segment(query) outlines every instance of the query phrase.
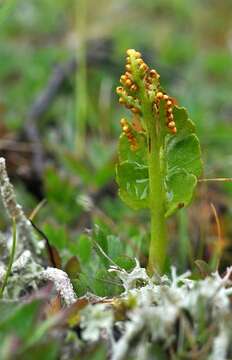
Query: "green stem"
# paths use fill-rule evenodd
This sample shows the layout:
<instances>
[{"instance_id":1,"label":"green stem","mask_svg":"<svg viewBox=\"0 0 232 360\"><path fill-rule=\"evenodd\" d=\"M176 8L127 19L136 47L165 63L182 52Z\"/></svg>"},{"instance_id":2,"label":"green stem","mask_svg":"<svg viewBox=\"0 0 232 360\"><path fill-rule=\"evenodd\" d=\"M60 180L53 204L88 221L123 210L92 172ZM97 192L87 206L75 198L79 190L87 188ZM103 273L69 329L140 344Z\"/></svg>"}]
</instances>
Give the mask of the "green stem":
<instances>
[{"instance_id":1,"label":"green stem","mask_svg":"<svg viewBox=\"0 0 232 360\"><path fill-rule=\"evenodd\" d=\"M142 126L146 129L147 137L147 154L149 183L149 203L151 222L151 233L148 264L148 273L153 274L155 269L162 273L164 271L167 255L167 227L165 215L166 210L165 207L166 196L164 179L165 175L164 160L164 141L165 135L164 131L165 117L164 103L161 101L158 114L157 115L153 108L154 104L154 99L148 91L146 85L143 80L144 74L142 73L143 68L137 66L136 59L131 54L131 70L136 83L138 87L142 116Z\"/></svg>"},{"instance_id":2,"label":"green stem","mask_svg":"<svg viewBox=\"0 0 232 360\"><path fill-rule=\"evenodd\" d=\"M0 299L2 299L4 291L8 281L8 279L10 275L14 259L16 246L16 223L14 218L13 220L13 240L11 252L9 261L7 269L3 282L2 286L0 290Z\"/></svg>"},{"instance_id":3,"label":"green stem","mask_svg":"<svg viewBox=\"0 0 232 360\"><path fill-rule=\"evenodd\" d=\"M150 145L148 148L148 165L149 173L150 195L150 204L151 226L151 234L149 254L148 269L150 273L154 273L154 268L163 273L166 259L167 243L167 234L165 214L165 192L163 178L163 171L162 156L163 148L160 137L160 133L155 126L155 122L153 117L152 122L148 128L148 132L150 137Z\"/></svg>"}]
</instances>

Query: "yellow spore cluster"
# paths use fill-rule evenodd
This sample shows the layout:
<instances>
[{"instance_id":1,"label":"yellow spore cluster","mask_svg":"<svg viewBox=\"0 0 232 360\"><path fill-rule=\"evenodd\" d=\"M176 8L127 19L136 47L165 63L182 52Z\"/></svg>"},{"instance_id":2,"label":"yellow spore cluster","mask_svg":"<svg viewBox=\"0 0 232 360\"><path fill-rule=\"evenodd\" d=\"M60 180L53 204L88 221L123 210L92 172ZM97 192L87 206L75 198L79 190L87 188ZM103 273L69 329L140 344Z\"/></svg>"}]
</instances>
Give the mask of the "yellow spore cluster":
<instances>
[{"instance_id":1,"label":"yellow spore cluster","mask_svg":"<svg viewBox=\"0 0 232 360\"><path fill-rule=\"evenodd\" d=\"M125 118L122 118L120 122L122 129L123 132L127 138L130 144L132 150L136 150L138 146L136 138L133 132L132 128L128 122Z\"/></svg>"},{"instance_id":2,"label":"yellow spore cluster","mask_svg":"<svg viewBox=\"0 0 232 360\"><path fill-rule=\"evenodd\" d=\"M161 101L164 102L166 119L166 125L168 129L172 134L176 134L177 130L173 114L174 100L161 90L159 82L160 76L155 69L150 69L141 57L141 53L133 49L128 49L127 54L125 72L120 78L120 82L122 86L117 87L116 91L119 96L119 103L122 104L134 114L142 116L140 96L141 96L140 92L141 80L143 81L142 85L147 93L152 104L152 109L158 117L160 112ZM140 82L136 80L136 76L139 76Z\"/></svg>"}]
</instances>

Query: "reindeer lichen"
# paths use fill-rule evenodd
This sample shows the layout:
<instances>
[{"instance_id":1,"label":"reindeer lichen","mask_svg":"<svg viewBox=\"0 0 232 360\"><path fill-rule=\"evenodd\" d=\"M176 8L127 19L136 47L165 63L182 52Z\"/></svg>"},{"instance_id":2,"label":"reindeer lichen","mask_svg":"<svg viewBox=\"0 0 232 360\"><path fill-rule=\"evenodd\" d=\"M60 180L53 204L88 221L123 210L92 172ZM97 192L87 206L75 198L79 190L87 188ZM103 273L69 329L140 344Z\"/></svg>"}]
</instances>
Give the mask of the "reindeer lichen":
<instances>
[{"instance_id":1,"label":"reindeer lichen","mask_svg":"<svg viewBox=\"0 0 232 360\"><path fill-rule=\"evenodd\" d=\"M11 267L9 277L6 284L4 286L3 299L18 299L21 295L29 286L36 289L41 280L53 282L56 290L64 301L65 305L68 306L75 302L76 296L67 274L63 270L49 267L45 269L38 260L38 253L41 249L41 246L35 238L32 226L30 222L26 217L21 206L17 202L13 185L10 182L6 169L5 160L4 158L0 158L0 190L3 202L4 205L10 217L15 220L17 231L17 238L16 255ZM2 247L6 253L3 259L5 262L0 263L0 290L7 272L7 257L9 256L12 242L12 237L8 237L1 234L0 245L4 242L4 247L2 244Z\"/></svg>"},{"instance_id":2,"label":"reindeer lichen","mask_svg":"<svg viewBox=\"0 0 232 360\"><path fill-rule=\"evenodd\" d=\"M140 267L138 261L135 268L129 273L122 269L111 267L110 271L114 271L122 281L124 291L118 299L113 299L111 305L102 298L102 303L87 306L81 313L81 320L80 325L90 344L103 339L108 341L110 360L142 359L147 360L153 358L168 358L172 359L181 358L186 359L190 357L208 360L228 360L227 354L232 351L232 334L230 300L232 292L232 283L230 279L232 272L232 267L228 268L226 272L222 277L216 272L202 280L192 280L190 271L178 276L175 268L172 268L170 277L165 275L161 276L157 274L150 278L145 269ZM113 336L115 329L117 329L117 337Z\"/></svg>"}]
</instances>

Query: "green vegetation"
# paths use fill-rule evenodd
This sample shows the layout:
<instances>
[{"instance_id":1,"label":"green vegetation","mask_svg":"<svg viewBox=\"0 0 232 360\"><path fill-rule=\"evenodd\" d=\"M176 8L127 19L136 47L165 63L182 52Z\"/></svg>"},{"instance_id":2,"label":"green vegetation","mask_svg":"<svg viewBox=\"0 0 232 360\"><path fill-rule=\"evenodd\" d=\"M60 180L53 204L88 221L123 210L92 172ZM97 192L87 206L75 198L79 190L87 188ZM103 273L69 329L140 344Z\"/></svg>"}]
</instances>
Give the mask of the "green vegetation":
<instances>
[{"instance_id":1,"label":"green vegetation","mask_svg":"<svg viewBox=\"0 0 232 360\"><path fill-rule=\"evenodd\" d=\"M166 218L172 214L178 209L185 207L191 200L193 191L197 183L197 178L201 173L201 160L200 147L193 123L189 120L185 109L175 106L172 98L163 92L159 82L160 76L155 70L150 70L141 58L141 54L133 50L127 50L127 56L126 74L121 76L122 87L117 87L117 92L120 96L119 101L132 111L133 119L130 125L124 117L121 121L123 133L120 140L119 153L119 164L117 168L117 178L120 188L120 195L125 202L136 209L149 207L151 216L151 235L149 257L149 269L152 273L155 268L163 272L167 254L167 231Z\"/></svg>"},{"instance_id":2,"label":"green vegetation","mask_svg":"<svg viewBox=\"0 0 232 360\"><path fill-rule=\"evenodd\" d=\"M127 0L103 1L83 0L1 0L0 6L0 169L4 176L0 177L1 198L0 205L0 360L23 359L106 359L112 355L114 360L146 359L175 360L197 359L202 360L228 360L232 359L231 338L231 290L230 277L232 224L231 146L232 128L231 86L232 82L231 31L231 1ZM139 49L127 51L125 74L124 59L127 48ZM119 96L118 105L115 87Z\"/></svg>"}]
</instances>

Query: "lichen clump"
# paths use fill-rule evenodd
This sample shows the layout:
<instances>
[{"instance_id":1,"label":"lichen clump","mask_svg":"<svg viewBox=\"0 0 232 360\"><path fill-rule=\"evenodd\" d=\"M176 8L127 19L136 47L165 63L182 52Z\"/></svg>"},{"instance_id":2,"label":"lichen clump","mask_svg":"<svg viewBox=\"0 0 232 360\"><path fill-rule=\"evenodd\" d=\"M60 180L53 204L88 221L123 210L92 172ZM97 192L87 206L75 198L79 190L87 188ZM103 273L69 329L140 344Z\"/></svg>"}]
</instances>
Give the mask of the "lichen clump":
<instances>
[{"instance_id":1,"label":"lichen clump","mask_svg":"<svg viewBox=\"0 0 232 360\"><path fill-rule=\"evenodd\" d=\"M92 343L103 339L108 340L110 360L145 359L173 359L226 360L231 359L232 351L232 335L230 298L232 291L230 277L232 273L232 267L227 269L226 274L222 277L216 272L202 280L192 280L190 272L178 276L175 268L172 268L170 278L165 275L161 277L157 276L149 277L144 269L137 263L136 267L129 273L122 269L113 268L109 271L115 271L122 282L125 291L117 300L113 300L112 305L101 303L87 306L82 312L80 325L83 330L83 338Z\"/></svg>"}]
</instances>

